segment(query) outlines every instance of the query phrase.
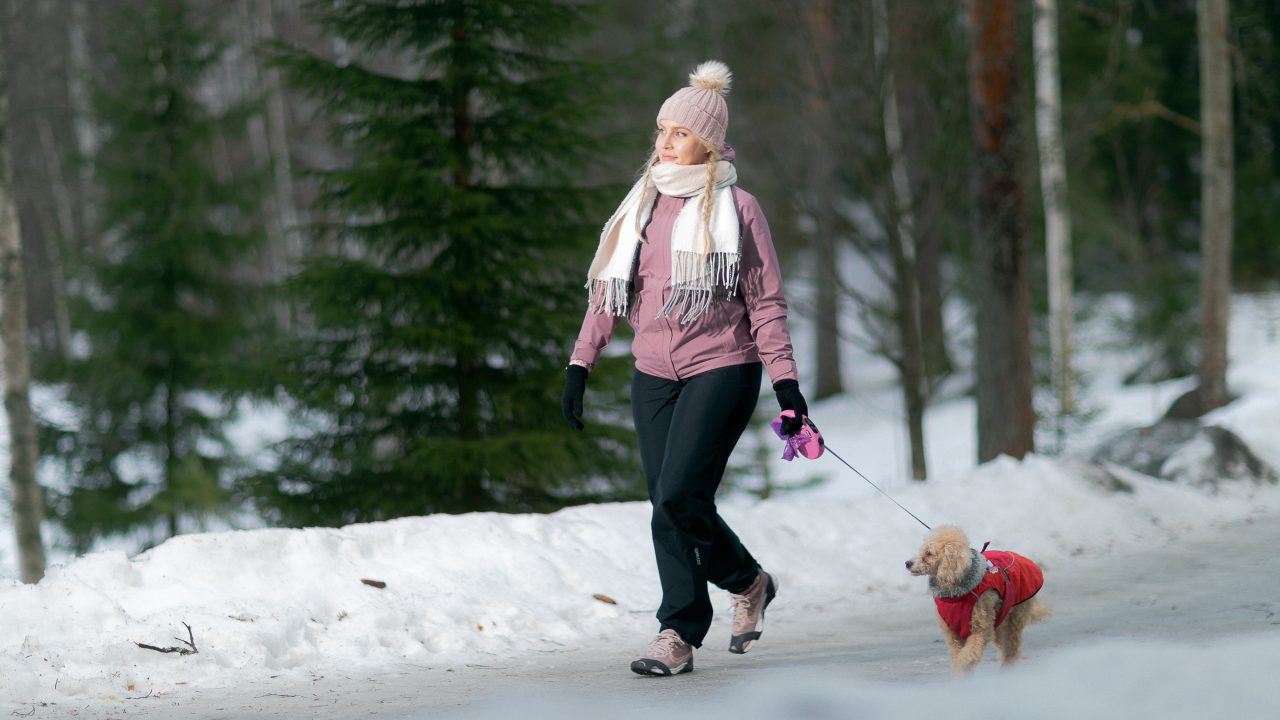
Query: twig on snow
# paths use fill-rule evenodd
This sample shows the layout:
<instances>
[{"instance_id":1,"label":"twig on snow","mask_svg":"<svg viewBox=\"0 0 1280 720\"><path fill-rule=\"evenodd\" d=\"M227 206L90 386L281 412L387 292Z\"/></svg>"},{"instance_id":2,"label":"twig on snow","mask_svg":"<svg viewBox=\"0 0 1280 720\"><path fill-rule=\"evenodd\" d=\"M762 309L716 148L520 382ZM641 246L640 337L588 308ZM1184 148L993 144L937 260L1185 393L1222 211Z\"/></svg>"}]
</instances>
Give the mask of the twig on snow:
<instances>
[{"instance_id":1,"label":"twig on snow","mask_svg":"<svg viewBox=\"0 0 1280 720\"><path fill-rule=\"evenodd\" d=\"M199 652L194 642L193 632L191 626L185 622L181 623L188 629L189 640L183 640L180 638L173 638L187 647L172 646L163 648L152 645L136 642L135 643L138 647L163 653L177 653L180 655L185 655L194 654Z\"/></svg>"}]
</instances>

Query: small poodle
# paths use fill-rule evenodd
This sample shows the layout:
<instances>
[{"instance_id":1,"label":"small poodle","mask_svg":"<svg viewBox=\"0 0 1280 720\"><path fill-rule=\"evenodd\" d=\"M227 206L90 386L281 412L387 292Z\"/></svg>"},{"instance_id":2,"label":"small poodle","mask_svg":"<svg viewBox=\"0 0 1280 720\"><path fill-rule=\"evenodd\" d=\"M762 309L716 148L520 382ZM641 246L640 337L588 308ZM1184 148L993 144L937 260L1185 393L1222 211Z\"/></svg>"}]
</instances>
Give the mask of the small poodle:
<instances>
[{"instance_id":1,"label":"small poodle","mask_svg":"<svg viewBox=\"0 0 1280 720\"><path fill-rule=\"evenodd\" d=\"M963 530L954 526L940 526L930 532L917 555L904 564L912 575L930 577L930 592L936 602L938 623L947 640L952 669L957 673L968 671L978 664L988 644L994 640L1001 664L1015 662L1019 657L1022 632L1027 625L1044 620L1049 616L1049 606L1036 596L1043 584L1043 573L1037 565L1024 556L1008 551L978 551L972 548Z\"/></svg>"}]
</instances>

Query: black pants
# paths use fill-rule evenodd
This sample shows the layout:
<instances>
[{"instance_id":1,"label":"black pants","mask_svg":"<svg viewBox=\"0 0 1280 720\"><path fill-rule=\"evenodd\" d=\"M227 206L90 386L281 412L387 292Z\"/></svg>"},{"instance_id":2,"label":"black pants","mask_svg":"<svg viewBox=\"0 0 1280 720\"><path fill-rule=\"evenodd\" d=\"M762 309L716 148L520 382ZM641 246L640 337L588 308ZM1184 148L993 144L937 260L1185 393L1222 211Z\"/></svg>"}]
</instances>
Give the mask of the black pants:
<instances>
[{"instance_id":1,"label":"black pants","mask_svg":"<svg viewBox=\"0 0 1280 720\"><path fill-rule=\"evenodd\" d=\"M633 415L653 510L651 530L663 596L657 615L663 629L672 628L695 647L700 646L711 625L712 611L707 585L708 581L729 592L741 593L747 589L758 573L759 565L716 511L715 496L731 453L750 420L758 399L762 370L760 362L714 369L676 382L635 371L632 387Z\"/></svg>"}]
</instances>

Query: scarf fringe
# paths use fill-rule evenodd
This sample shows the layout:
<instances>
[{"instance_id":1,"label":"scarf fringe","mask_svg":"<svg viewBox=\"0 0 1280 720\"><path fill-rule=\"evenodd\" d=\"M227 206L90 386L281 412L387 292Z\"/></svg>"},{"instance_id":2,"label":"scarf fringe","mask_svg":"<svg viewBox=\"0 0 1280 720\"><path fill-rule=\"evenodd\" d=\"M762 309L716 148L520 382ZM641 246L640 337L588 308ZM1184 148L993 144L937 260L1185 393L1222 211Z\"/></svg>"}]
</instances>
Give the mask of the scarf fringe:
<instances>
[{"instance_id":1,"label":"scarf fringe","mask_svg":"<svg viewBox=\"0 0 1280 720\"><path fill-rule=\"evenodd\" d=\"M656 317L678 317L680 324L691 323L706 313L715 297L717 289L722 289L724 297L731 298L736 294L740 253L715 252L704 255L700 253L687 251L676 251L673 260L672 278L692 278L686 281L674 284L668 298Z\"/></svg>"},{"instance_id":2,"label":"scarf fringe","mask_svg":"<svg viewBox=\"0 0 1280 720\"><path fill-rule=\"evenodd\" d=\"M585 287L588 289L588 304L591 311L598 314L603 313L615 316L622 317L626 315L630 297L630 284L627 279L620 278L589 280Z\"/></svg>"}]
</instances>

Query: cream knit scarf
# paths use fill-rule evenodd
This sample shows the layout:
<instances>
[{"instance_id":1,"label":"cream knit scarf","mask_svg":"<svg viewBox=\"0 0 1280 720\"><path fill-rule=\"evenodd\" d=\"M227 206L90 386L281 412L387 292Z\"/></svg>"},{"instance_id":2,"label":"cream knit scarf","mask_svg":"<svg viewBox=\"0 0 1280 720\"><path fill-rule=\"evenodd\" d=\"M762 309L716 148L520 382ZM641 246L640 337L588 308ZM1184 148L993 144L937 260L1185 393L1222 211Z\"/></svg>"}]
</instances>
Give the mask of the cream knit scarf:
<instances>
[{"instance_id":1,"label":"cream knit scarf","mask_svg":"<svg viewBox=\"0 0 1280 720\"><path fill-rule=\"evenodd\" d=\"M642 239L641 231L648 222L657 193L696 200L683 206L672 227L671 260L672 272L670 294L656 317L677 316L682 324L693 322L707 311L717 288L722 288L730 298L736 290L740 252L739 224L731 188L737 181L736 169L729 161L717 161L715 187L711 195L710 235L708 239L702 210L706 197L706 165L657 164L650 169L648 184L643 178L635 184L603 228L598 248L588 274L589 303L595 312L626 316L630 296L630 287Z\"/></svg>"}]
</instances>

